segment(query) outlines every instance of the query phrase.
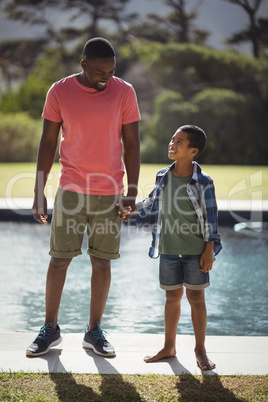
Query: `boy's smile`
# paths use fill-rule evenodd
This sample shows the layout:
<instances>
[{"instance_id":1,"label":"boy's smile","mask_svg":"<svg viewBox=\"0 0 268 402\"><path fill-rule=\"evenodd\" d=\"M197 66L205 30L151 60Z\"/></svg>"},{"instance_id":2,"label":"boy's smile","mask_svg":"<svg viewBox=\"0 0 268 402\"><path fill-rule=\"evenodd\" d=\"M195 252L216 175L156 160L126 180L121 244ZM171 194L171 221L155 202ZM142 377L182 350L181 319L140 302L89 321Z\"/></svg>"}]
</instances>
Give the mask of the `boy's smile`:
<instances>
[{"instance_id":1,"label":"boy's smile","mask_svg":"<svg viewBox=\"0 0 268 402\"><path fill-rule=\"evenodd\" d=\"M188 134L180 130L178 130L172 137L168 147L168 155L169 159L174 160L188 159L192 160L195 154L196 154L195 150L196 149L189 146L190 142L188 138Z\"/></svg>"}]
</instances>

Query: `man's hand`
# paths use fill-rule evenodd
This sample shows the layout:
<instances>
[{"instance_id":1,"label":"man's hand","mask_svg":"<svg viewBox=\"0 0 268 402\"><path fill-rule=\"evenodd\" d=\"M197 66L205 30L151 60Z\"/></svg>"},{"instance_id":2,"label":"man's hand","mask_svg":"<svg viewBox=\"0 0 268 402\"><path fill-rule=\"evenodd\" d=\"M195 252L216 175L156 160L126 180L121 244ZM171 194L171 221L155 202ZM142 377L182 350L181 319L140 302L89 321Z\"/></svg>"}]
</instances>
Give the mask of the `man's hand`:
<instances>
[{"instance_id":1,"label":"man's hand","mask_svg":"<svg viewBox=\"0 0 268 402\"><path fill-rule=\"evenodd\" d=\"M120 220L124 221L128 221L131 217L133 214L133 213L137 211L135 203L136 199L136 196L132 196L126 195L128 196L123 197L117 205L118 207L118 215Z\"/></svg>"},{"instance_id":2,"label":"man's hand","mask_svg":"<svg viewBox=\"0 0 268 402\"><path fill-rule=\"evenodd\" d=\"M135 195L130 195L128 194L121 199L120 205L122 209L127 208L125 207L130 207L130 210L134 212L136 209L136 204L135 206L136 198L136 193L135 191Z\"/></svg>"},{"instance_id":3,"label":"man's hand","mask_svg":"<svg viewBox=\"0 0 268 402\"><path fill-rule=\"evenodd\" d=\"M33 215L34 219L44 225L47 225L47 220L48 216L47 211L47 200L44 194L40 196L36 195L35 196L32 208Z\"/></svg>"}]
</instances>

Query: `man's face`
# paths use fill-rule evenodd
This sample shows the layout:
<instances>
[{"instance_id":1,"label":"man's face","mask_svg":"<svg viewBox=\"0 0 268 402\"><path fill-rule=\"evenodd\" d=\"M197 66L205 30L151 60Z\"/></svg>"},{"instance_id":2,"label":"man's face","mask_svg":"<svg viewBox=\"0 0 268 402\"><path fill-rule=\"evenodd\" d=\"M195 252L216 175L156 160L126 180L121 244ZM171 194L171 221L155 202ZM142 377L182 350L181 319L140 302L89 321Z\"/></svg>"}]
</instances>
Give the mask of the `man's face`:
<instances>
[{"instance_id":1,"label":"man's face","mask_svg":"<svg viewBox=\"0 0 268 402\"><path fill-rule=\"evenodd\" d=\"M98 91L103 91L106 87L109 80L115 73L116 61L114 56L110 58L101 58L86 60L81 60L81 65L84 73L85 85L90 88L94 88Z\"/></svg>"}]
</instances>

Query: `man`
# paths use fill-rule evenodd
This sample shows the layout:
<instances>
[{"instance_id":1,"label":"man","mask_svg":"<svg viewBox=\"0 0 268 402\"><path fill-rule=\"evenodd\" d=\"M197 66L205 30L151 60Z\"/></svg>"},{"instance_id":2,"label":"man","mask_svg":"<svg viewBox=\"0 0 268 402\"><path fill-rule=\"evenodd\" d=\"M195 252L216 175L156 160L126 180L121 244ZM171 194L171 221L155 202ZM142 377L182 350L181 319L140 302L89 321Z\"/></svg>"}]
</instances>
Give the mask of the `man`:
<instances>
[{"instance_id":1,"label":"man","mask_svg":"<svg viewBox=\"0 0 268 402\"><path fill-rule=\"evenodd\" d=\"M48 176L54 161L60 129L62 129L60 148L60 160L62 167L55 201L51 228L50 251L51 258L47 273L46 294L46 312L45 323L36 339L27 349L26 356L39 356L47 353L51 347L61 343L60 329L57 323L61 296L68 267L73 257L80 255L84 231L87 227L89 253L92 267L91 288L90 318L83 342L83 346L94 350L100 356L115 356L115 349L106 339L100 327L101 320L107 300L111 279L110 260L120 258L119 249L121 222L118 218L117 204L122 209L126 208L134 210L140 162L139 139L139 124L140 116L135 93L131 85L114 76L116 64L115 53L111 44L105 38L93 38L86 43L83 50L82 72L65 78L53 84L48 92L42 116L44 119L43 132L38 153L37 168L33 213L35 220L47 225L47 204L44 190ZM123 197L124 189L123 182L124 168L122 160L122 140L124 145L124 159L128 183L127 195Z\"/></svg>"}]
</instances>

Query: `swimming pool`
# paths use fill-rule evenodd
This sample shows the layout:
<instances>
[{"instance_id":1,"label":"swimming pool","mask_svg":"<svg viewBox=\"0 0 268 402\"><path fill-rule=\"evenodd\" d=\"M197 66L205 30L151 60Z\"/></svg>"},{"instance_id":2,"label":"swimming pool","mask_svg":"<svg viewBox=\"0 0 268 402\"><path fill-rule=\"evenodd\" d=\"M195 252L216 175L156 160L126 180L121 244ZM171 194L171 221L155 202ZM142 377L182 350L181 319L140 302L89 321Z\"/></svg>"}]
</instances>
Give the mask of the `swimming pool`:
<instances>
[{"instance_id":1,"label":"swimming pool","mask_svg":"<svg viewBox=\"0 0 268 402\"><path fill-rule=\"evenodd\" d=\"M223 227L219 229L223 239L223 251L218 255L211 274L211 286L205 290L208 314L207 335L268 336L267 244L267 239L250 238L235 232L232 228ZM44 312L45 277L49 260L48 249L50 228L37 224L1 222L0 227L1 250L0 313L1 324L0 331L38 331L43 324ZM112 280L110 292L102 322L102 328L110 332L137 333L164 333L164 312L165 292L158 287L158 260L153 260L148 257L148 250L151 240L151 235L149 225L139 226L123 225L121 245L121 259L112 262ZM60 325L63 332L83 332L88 320L90 296L90 279L91 271L89 259L86 253L86 244L83 244L83 255L75 258L69 268L63 294L59 317ZM188 302L184 296L182 304L182 310L178 333L187 334L193 333Z\"/></svg>"}]
</instances>

